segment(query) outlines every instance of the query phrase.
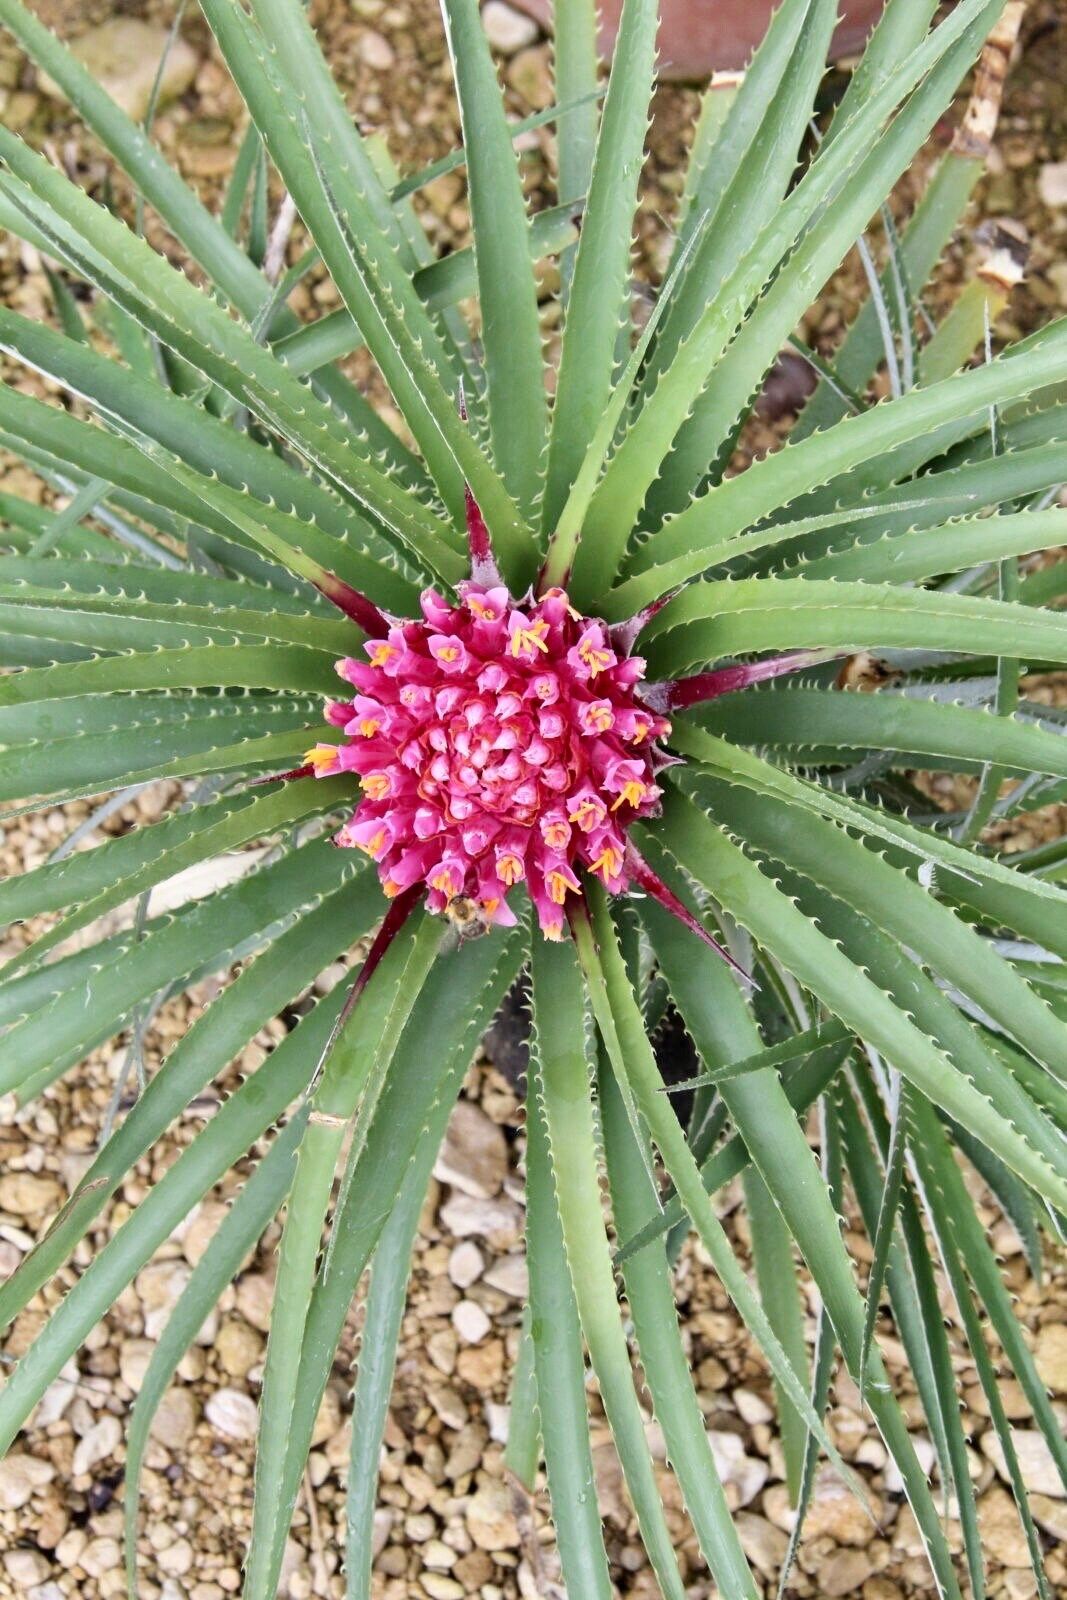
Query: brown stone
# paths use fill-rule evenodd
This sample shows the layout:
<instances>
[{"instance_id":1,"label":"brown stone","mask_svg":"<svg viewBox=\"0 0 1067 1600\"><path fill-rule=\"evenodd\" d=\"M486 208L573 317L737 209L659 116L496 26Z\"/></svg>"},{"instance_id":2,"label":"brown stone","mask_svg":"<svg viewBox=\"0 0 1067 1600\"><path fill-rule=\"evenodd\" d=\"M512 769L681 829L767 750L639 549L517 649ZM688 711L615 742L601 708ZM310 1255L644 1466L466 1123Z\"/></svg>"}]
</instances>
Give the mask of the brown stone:
<instances>
[{"instance_id":1,"label":"brown stone","mask_svg":"<svg viewBox=\"0 0 1067 1600\"><path fill-rule=\"evenodd\" d=\"M467 1507L465 1521L472 1540L479 1549L490 1551L514 1548L520 1545L520 1537L511 1508L510 1497L504 1484L497 1480L490 1480L475 1493Z\"/></svg>"},{"instance_id":2,"label":"brown stone","mask_svg":"<svg viewBox=\"0 0 1067 1600\"><path fill-rule=\"evenodd\" d=\"M474 1103L460 1099L451 1114L443 1143L434 1168L434 1176L473 1198L490 1199L499 1192L507 1172L507 1145L502 1130Z\"/></svg>"}]
</instances>

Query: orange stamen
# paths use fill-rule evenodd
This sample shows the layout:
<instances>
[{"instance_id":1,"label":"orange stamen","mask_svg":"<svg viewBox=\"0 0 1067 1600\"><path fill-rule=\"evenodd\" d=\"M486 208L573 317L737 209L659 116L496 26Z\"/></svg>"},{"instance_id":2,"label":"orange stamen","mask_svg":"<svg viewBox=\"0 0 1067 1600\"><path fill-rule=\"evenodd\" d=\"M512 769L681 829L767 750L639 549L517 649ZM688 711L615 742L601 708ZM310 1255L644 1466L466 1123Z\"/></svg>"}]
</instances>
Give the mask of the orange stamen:
<instances>
[{"instance_id":1,"label":"orange stamen","mask_svg":"<svg viewBox=\"0 0 1067 1600\"><path fill-rule=\"evenodd\" d=\"M607 650L595 648L589 640L583 640L578 647L578 654L589 668L591 675L595 676L610 665L611 653Z\"/></svg>"},{"instance_id":2,"label":"orange stamen","mask_svg":"<svg viewBox=\"0 0 1067 1600\"><path fill-rule=\"evenodd\" d=\"M550 900L557 905L563 905L567 892L573 887L564 874L558 871L550 871L546 877L546 885Z\"/></svg>"},{"instance_id":3,"label":"orange stamen","mask_svg":"<svg viewBox=\"0 0 1067 1600\"><path fill-rule=\"evenodd\" d=\"M373 772L364 775L360 780L360 786L372 800L382 800L389 795L391 788L391 781L388 775L382 772Z\"/></svg>"},{"instance_id":4,"label":"orange stamen","mask_svg":"<svg viewBox=\"0 0 1067 1600\"><path fill-rule=\"evenodd\" d=\"M590 870L601 875L606 883L617 876L622 864L622 852L616 847L612 845L607 845L598 858L590 864Z\"/></svg>"},{"instance_id":5,"label":"orange stamen","mask_svg":"<svg viewBox=\"0 0 1067 1600\"><path fill-rule=\"evenodd\" d=\"M510 853L501 856L496 865L496 876L509 888L521 880L524 874L523 864L517 855Z\"/></svg>"},{"instance_id":6,"label":"orange stamen","mask_svg":"<svg viewBox=\"0 0 1067 1600\"><path fill-rule=\"evenodd\" d=\"M304 761L312 766L316 774L322 772L336 761L338 756L338 749L335 745L319 744L312 748L305 754Z\"/></svg>"},{"instance_id":7,"label":"orange stamen","mask_svg":"<svg viewBox=\"0 0 1067 1600\"><path fill-rule=\"evenodd\" d=\"M529 627L517 627L511 638L510 644L511 654L517 658L525 648L532 647L546 653L549 647L545 642L544 636L548 631L548 624L542 619L538 619Z\"/></svg>"},{"instance_id":8,"label":"orange stamen","mask_svg":"<svg viewBox=\"0 0 1067 1600\"><path fill-rule=\"evenodd\" d=\"M636 808L640 805L647 792L647 787L641 780L630 780L625 783L622 791L611 807L612 812L616 811L624 804L628 804Z\"/></svg>"}]
</instances>

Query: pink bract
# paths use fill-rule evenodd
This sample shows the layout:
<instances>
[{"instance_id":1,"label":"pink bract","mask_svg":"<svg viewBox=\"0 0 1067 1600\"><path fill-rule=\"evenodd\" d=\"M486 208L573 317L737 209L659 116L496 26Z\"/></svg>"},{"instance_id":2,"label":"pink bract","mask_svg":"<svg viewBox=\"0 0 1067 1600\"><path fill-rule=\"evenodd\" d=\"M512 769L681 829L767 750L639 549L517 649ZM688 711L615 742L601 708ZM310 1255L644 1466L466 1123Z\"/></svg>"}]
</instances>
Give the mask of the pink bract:
<instances>
[{"instance_id":1,"label":"pink bract","mask_svg":"<svg viewBox=\"0 0 1067 1600\"><path fill-rule=\"evenodd\" d=\"M329 722L343 730L344 742L317 746L307 757L317 776L357 773L363 797L336 837L339 844L362 849L376 860L384 890L390 897L423 883L432 912L470 901L486 923L514 923L507 891L525 881L545 936L561 938L567 895L579 892L578 868L595 873L613 894L628 887L626 832L633 820L656 813L661 794L655 774L668 760L656 746L669 732L669 722L638 697L645 661L614 649L607 625L575 612L562 589L517 604L502 585L462 584L455 607L431 589L422 595L423 621L396 621L384 637L366 642L367 661L345 658L337 670L356 693L326 709Z\"/></svg>"}]
</instances>

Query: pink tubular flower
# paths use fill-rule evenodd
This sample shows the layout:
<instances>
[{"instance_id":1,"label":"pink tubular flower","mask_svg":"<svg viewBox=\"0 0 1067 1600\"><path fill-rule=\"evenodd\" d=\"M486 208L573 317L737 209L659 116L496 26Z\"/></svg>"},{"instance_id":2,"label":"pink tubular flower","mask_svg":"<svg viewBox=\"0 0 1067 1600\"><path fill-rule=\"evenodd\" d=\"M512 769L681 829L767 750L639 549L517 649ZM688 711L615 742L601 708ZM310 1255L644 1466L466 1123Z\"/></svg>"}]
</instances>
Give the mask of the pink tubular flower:
<instances>
[{"instance_id":1,"label":"pink tubular flower","mask_svg":"<svg viewBox=\"0 0 1067 1600\"><path fill-rule=\"evenodd\" d=\"M367 640L367 661L342 660L337 672L354 691L352 700L330 703L326 719L344 733L343 744L316 746L305 759L318 777L347 771L357 776L362 795L336 842L365 850L376 861L385 893L393 898L421 883L430 911L444 911L457 902L472 902L484 923L513 923L506 895L516 885L525 882L546 937L562 937L567 898L580 892L578 868L596 874L613 894L626 888L631 873L626 834L632 821L655 813L661 794L654 777L664 758L655 745L669 733L668 721L636 696L645 665L639 657L618 653L604 624L578 615L559 588L518 605L499 583L463 583L455 607L431 590L422 596L423 620L392 623L386 636Z\"/></svg>"}]
</instances>

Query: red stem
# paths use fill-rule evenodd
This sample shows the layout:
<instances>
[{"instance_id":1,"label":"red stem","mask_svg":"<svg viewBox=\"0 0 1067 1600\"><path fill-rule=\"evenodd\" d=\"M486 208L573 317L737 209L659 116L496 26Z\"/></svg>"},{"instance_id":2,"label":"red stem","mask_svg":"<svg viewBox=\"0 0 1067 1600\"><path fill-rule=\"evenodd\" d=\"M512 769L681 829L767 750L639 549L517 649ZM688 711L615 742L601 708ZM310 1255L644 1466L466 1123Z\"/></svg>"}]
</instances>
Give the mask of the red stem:
<instances>
[{"instance_id":1,"label":"red stem","mask_svg":"<svg viewBox=\"0 0 1067 1600\"><path fill-rule=\"evenodd\" d=\"M338 1019L337 1030L343 1027L391 944L403 927L418 900L423 887L420 882L416 882L393 899L350 990Z\"/></svg>"},{"instance_id":2,"label":"red stem","mask_svg":"<svg viewBox=\"0 0 1067 1600\"><path fill-rule=\"evenodd\" d=\"M494 557L489 529L468 482L464 482L464 497L466 526L472 581L487 588L498 585L502 580ZM468 418L464 387L461 380L458 396L458 409L462 421L467 422Z\"/></svg>"},{"instance_id":3,"label":"red stem","mask_svg":"<svg viewBox=\"0 0 1067 1600\"><path fill-rule=\"evenodd\" d=\"M810 650L797 652L752 663L739 663L683 678L650 685L643 691L642 698L653 709L660 711L685 708L791 673L838 658L839 652Z\"/></svg>"},{"instance_id":4,"label":"red stem","mask_svg":"<svg viewBox=\"0 0 1067 1600\"><path fill-rule=\"evenodd\" d=\"M299 779L313 775L314 769L310 762L298 767L281 772L272 773L250 780L249 787L255 787L270 783Z\"/></svg>"},{"instance_id":5,"label":"red stem","mask_svg":"<svg viewBox=\"0 0 1067 1600\"><path fill-rule=\"evenodd\" d=\"M626 846L626 866L636 883L688 929L698 937L732 968L745 983L753 989L758 987L750 974L743 969L724 946L714 939L702 924L642 857L629 839Z\"/></svg>"},{"instance_id":6,"label":"red stem","mask_svg":"<svg viewBox=\"0 0 1067 1600\"><path fill-rule=\"evenodd\" d=\"M387 636L391 621L369 598L354 589L334 574L326 571L321 580L315 582L315 587L365 633L371 637L382 638Z\"/></svg>"},{"instance_id":7,"label":"red stem","mask_svg":"<svg viewBox=\"0 0 1067 1600\"><path fill-rule=\"evenodd\" d=\"M625 621L612 625L609 629L609 634L613 648L621 655L630 655L638 636L657 613L671 600L678 591L674 590L665 594Z\"/></svg>"},{"instance_id":8,"label":"red stem","mask_svg":"<svg viewBox=\"0 0 1067 1600\"><path fill-rule=\"evenodd\" d=\"M465 482L464 490L467 536L471 567L471 577L473 581L488 588L501 583L500 574L494 558L489 531L480 508L469 486Z\"/></svg>"}]
</instances>

